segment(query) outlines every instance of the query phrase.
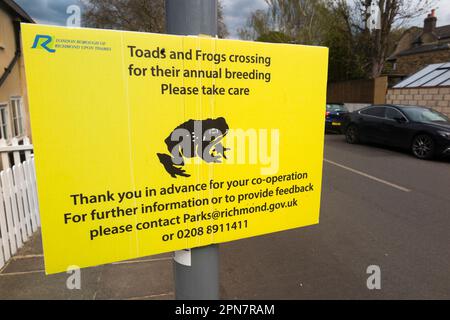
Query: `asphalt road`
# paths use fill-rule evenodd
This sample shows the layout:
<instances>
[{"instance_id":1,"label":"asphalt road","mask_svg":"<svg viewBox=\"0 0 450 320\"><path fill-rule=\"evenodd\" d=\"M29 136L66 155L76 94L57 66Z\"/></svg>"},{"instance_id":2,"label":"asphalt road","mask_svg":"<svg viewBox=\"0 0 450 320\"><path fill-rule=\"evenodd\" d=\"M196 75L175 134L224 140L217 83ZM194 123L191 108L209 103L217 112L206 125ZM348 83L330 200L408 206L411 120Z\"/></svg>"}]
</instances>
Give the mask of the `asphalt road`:
<instances>
[{"instance_id":1,"label":"asphalt road","mask_svg":"<svg viewBox=\"0 0 450 320\"><path fill-rule=\"evenodd\" d=\"M221 297L229 299L450 299L450 161L421 161L404 152L372 146L346 144L343 137L338 135L326 135L326 142L320 225L237 241L221 245ZM371 290L367 289L367 268L372 265L379 266L381 273L381 290Z\"/></svg>"},{"instance_id":2,"label":"asphalt road","mask_svg":"<svg viewBox=\"0 0 450 320\"><path fill-rule=\"evenodd\" d=\"M314 226L220 244L221 299L450 299L450 161L420 161L406 153L372 146L345 144L343 136L327 135L326 140L320 224ZM65 273L45 276L40 233L36 233L7 265L0 272L0 300L5 299L174 299L172 253L83 269L81 274L82 290L68 290L66 284L68 277ZM367 267L377 265L381 273L381 290L367 289Z\"/></svg>"}]
</instances>

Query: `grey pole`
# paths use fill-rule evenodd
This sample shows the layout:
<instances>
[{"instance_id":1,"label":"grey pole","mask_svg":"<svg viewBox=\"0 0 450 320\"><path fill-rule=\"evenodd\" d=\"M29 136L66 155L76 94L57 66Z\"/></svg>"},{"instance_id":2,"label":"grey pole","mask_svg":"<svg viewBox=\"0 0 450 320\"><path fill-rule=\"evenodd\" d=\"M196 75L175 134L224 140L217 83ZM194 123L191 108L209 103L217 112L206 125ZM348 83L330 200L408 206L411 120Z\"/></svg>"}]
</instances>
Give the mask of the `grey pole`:
<instances>
[{"instance_id":1,"label":"grey pole","mask_svg":"<svg viewBox=\"0 0 450 320\"><path fill-rule=\"evenodd\" d=\"M175 299L180 300L215 300L219 299L219 252L218 245L210 245L205 247L195 248L190 251L191 256L190 265L185 265L174 260ZM210 35L214 37L217 35L217 0L166 0L166 21L167 33L181 35L197 35L201 34Z\"/></svg>"},{"instance_id":2,"label":"grey pole","mask_svg":"<svg viewBox=\"0 0 450 320\"><path fill-rule=\"evenodd\" d=\"M197 35L201 34L210 35L214 37L217 35L218 26L217 21L217 0L166 0L165 4L166 10L166 23L167 33L181 35Z\"/></svg>"}]
</instances>

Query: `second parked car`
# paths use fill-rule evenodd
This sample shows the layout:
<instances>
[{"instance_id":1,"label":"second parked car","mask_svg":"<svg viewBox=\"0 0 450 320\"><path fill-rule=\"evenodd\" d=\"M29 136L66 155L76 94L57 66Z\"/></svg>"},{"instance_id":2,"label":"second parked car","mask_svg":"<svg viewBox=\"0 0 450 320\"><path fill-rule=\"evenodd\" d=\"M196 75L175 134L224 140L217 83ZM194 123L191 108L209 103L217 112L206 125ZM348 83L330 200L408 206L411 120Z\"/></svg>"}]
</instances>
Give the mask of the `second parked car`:
<instances>
[{"instance_id":1,"label":"second parked car","mask_svg":"<svg viewBox=\"0 0 450 320\"><path fill-rule=\"evenodd\" d=\"M325 128L327 132L332 132L341 133L342 131L342 127L345 116L348 112L348 109L342 104L327 104L326 107Z\"/></svg>"},{"instance_id":2,"label":"second parked car","mask_svg":"<svg viewBox=\"0 0 450 320\"><path fill-rule=\"evenodd\" d=\"M450 121L448 117L430 108L415 106L389 105L374 105L348 114L344 126L344 131L347 142L351 144L361 142L371 142L410 150L417 158L424 159L430 159L438 155L450 155Z\"/></svg>"}]
</instances>

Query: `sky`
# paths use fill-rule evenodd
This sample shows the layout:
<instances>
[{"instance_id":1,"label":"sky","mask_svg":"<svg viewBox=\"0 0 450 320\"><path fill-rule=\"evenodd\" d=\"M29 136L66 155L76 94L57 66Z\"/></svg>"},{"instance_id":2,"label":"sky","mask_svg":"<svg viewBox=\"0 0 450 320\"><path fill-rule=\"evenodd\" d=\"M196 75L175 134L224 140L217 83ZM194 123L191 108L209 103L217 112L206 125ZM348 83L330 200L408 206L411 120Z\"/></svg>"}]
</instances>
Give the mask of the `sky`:
<instances>
[{"instance_id":1,"label":"sky","mask_svg":"<svg viewBox=\"0 0 450 320\"><path fill-rule=\"evenodd\" d=\"M73 4L80 4L80 2L76 0L15 0L15 2L21 6L34 20L40 23L47 24L61 25L65 25L68 17L66 13L67 7Z\"/></svg>"},{"instance_id":2,"label":"sky","mask_svg":"<svg viewBox=\"0 0 450 320\"><path fill-rule=\"evenodd\" d=\"M240 28L244 27L250 14L255 11L259 9L266 9L267 6L264 0L222 0L222 4L224 11L224 19L227 26L230 34L230 38L238 38L237 31Z\"/></svg>"},{"instance_id":3,"label":"sky","mask_svg":"<svg viewBox=\"0 0 450 320\"><path fill-rule=\"evenodd\" d=\"M25 9L33 19L40 23L61 25L65 25L67 17L66 10L69 5L74 4L79 4L81 0L17 0L15 1ZM230 33L230 38L238 38L237 34L237 30L245 25L250 13L258 9L265 9L266 5L264 0L222 0L224 11L224 18ZM438 21L438 26L450 24L450 0L440 0L437 11ZM415 19L412 25L422 26L422 22L425 17Z\"/></svg>"}]
</instances>

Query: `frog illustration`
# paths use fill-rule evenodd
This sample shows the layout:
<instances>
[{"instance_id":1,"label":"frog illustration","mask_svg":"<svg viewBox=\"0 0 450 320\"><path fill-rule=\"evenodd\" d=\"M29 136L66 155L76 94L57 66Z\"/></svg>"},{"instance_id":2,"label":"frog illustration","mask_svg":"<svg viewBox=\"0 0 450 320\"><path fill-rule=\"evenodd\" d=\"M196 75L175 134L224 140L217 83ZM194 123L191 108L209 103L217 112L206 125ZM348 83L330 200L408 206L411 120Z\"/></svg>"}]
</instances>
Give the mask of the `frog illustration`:
<instances>
[{"instance_id":1,"label":"frog illustration","mask_svg":"<svg viewBox=\"0 0 450 320\"><path fill-rule=\"evenodd\" d=\"M197 120L189 120L175 128L171 134L165 139L165 143L170 154L166 154L158 153L157 156L167 172L175 179L177 176L190 177L182 167L184 166L184 158L190 158L199 157L204 161L208 163L221 163L222 158L227 159L225 152L230 149L223 147L222 140L228 132L229 127L223 116L215 119Z\"/></svg>"}]
</instances>

